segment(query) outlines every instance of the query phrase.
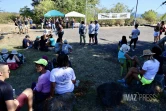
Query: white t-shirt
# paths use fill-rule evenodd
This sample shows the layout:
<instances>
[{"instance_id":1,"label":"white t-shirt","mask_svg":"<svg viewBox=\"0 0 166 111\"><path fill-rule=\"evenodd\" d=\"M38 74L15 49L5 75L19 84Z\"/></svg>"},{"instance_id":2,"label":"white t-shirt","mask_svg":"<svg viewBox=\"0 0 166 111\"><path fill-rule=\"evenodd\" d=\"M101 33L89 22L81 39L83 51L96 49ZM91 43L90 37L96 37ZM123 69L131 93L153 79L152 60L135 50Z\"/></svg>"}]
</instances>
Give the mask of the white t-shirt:
<instances>
[{"instance_id":1,"label":"white t-shirt","mask_svg":"<svg viewBox=\"0 0 166 111\"><path fill-rule=\"evenodd\" d=\"M133 39L137 38L140 34L140 31L138 29L134 29L133 31L132 29L132 39Z\"/></svg>"},{"instance_id":2,"label":"white t-shirt","mask_svg":"<svg viewBox=\"0 0 166 111\"><path fill-rule=\"evenodd\" d=\"M142 68L142 69L146 71L144 75L143 74L144 78L145 78L149 80L153 80L158 71L160 63L159 64L159 60L158 62L155 58L153 62L153 60L149 60L145 62Z\"/></svg>"},{"instance_id":3,"label":"white t-shirt","mask_svg":"<svg viewBox=\"0 0 166 111\"><path fill-rule=\"evenodd\" d=\"M69 49L73 49L71 48L73 47L68 44L63 44L62 47L62 51L66 54L70 53L69 52Z\"/></svg>"},{"instance_id":4,"label":"white t-shirt","mask_svg":"<svg viewBox=\"0 0 166 111\"><path fill-rule=\"evenodd\" d=\"M74 83L73 85L72 80L75 80L76 79L74 71L72 68L68 67L69 68L55 68L51 71L50 80L51 82L55 82L56 83L55 88L55 93L59 94L63 94L67 92L72 92L74 89Z\"/></svg>"}]
</instances>

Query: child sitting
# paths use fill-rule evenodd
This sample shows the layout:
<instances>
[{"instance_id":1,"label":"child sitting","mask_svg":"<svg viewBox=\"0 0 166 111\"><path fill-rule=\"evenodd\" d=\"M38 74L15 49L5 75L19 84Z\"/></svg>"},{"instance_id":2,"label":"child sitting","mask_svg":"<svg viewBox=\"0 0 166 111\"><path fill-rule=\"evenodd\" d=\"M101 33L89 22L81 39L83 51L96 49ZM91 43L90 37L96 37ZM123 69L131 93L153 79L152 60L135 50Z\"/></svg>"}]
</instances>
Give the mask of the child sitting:
<instances>
[{"instance_id":1,"label":"child sitting","mask_svg":"<svg viewBox=\"0 0 166 111\"><path fill-rule=\"evenodd\" d=\"M68 55L72 50L72 46L69 45L67 41L68 40L64 40L64 44L62 46L62 51L63 53Z\"/></svg>"},{"instance_id":2,"label":"child sitting","mask_svg":"<svg viewBox=\"0 0 166 111\"><path fill-rule=\"evenodd\" d=\"M34 42L34 48L38 50L39 50L40 44L40 36L37 36Z\"/></svg>"},{"instance_id":3,"label":"child sitting","mask_svg":"<svg viewBox=\"0 0 166 111\"><path fill-rule=\"evenodd\" d=\"M9 57L8 50L6 49L2 49L1 52L1 56L0 54L1 57L0 62L6 62L8 55Z\"/></svg>"},{"instance_id":4,"label":"child sitting","mask_svg":"<svg viewBox=\"0 0 166 111\"><path fill-rule=\"evenodd\" d=\"M49 38L47 42L47 46L51 47L55 47L55 43L56 43L54 38L53 37L52 33L51 35L50 33Z\"/></svg>"},{"instance_id":5,"label":"child sitting","mask_svg":"<svg viewBox=\"0 0 166 111\"><path fill-rule=\"evenodd\" d=\"M122 40L120 40L118 45L120 48L123 44L127 44L127 41L126 36L122 36Z\"/></svg>"}]
</instances>

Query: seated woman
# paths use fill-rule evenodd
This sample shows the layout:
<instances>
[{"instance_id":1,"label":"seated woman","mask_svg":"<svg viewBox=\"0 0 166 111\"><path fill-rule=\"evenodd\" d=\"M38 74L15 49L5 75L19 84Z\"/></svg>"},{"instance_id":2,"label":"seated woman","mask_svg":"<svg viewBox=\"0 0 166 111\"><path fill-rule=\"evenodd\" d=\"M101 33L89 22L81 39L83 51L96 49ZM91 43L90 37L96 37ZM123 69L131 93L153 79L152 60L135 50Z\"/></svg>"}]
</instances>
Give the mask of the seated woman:
<instances>
[{"instance_id":1,"label":"seated woman","mask_svg":"<svg viewBox=\"0 0 166 111\"><path fill-rule=\"evenodd\" d=\"M134 67L131 68L127 74L122 80L118 80L118 82L123 83L123 86L128 87L129 84L131 84L132 80L135 79L141 82L143 84L141 85L151 84L154 79L155 75L156 75L159 68L160 63L155 59L154 60L153 55L156 53L153 53L149 50L144 50L143 53L142 58L143 56L145 60L146 60L143 65L142 69L138 69Z\"/></svg>"},{"instance_id":2,"label":"seated woman","mask_svg":"<svg viewBox=\"0 0 166 111\"><path fill-rule=\"evenodd\" d=\"M20 61L18 57L15 55L18 54L16 50L12 50L11 54L9 54L9 55L6 62L7 62L7 63L9 67L9 69L13 70L18 68L19 66Z\"/></svg>"},{"instance_id":3,"label":"seated woman","mask_svg":"<svg viewBox=\"0 0 166 111\"><path fill-rule=\"evenodd\" d=\"M55 47L56 41L55 43L55 38L54 40L52 33L51 35L50 33L49 38L47 42L47 46L51 47Z\"/></svg>"},{"instance_id":4,"label":"seated woman","mask_svg":"<svg viewBox=\"0 0 166 111\"><path fill-rule=\"evenodd\" d=\"M6 61L8 57L9 56L8 51L7 49L2 49L1 52L0 56L1 56L0 62L1 61L2 62L6 62Z\"/></svg>"},{"instance_id":5,"label":"seated woman","mask_svg":"<svg viewBox=\"0 0 166 111\"><path fill-rule=\"evenodd\" d=\"M32 88L34 92L35 99L35 103L38 103L43 101L50 96L50 80L49 82L50 75L50 71L45 69L47 68L46 67L48 63L45 59L39 59L38 61L34 61L35 63L37 72L41 74L38 79L37 83L33 83L32 86Z\"/></svg>"},{"instance_id":6,"label":"seated woman","mask_svg":"<svg viewBox=\"0 0 166 111\"><path fill-rule=\"evenodd\" d=\"M127 44L127 41L126 36L122 36L122 40L120 40L118 45L120 48L123 44Z\"/></svg>"},{"instance_id":7,"label":"seated woman","mask_svg":"<svg viewBox=\"0 0 166 111\"><path fill-rule=\"evenodd\" d=\"M34 42L34 43L33 47L38 50L39 50L40 46L40 36L37 36Z\"/></svg>"},{"instance_id":8,"label":"seated woman","mask_svg":"<svg viewBox=\"0 0 166 111\"><path fill-rule=\"evenodd\" d=\"M68 55L72 50L72 46L68 44L67 40L64 40L64 44L62 46L62 51L63 53Z\"/></svg>"},{"instance_id":9,"label":"seated woman","mask_svg":"<svg viewBox=\"0 0 166 111\"><path fill-rule=\"evenodd\" d=\"M128 45L124 44L123 44L120 49L118 53L118 59L121 64L123 62L119 60L122 59L131 60L134 67L135 67L140 64L138 60L137 56L130 57L127 53L130 49L130 47Z\"/></svg>"},{"instance_id":10,"label":"seated woman","mask_svg":"<svg viewBox=\"0 0 166 111\"><path fill-rule=\"evenodd\" d=\"M73 92L74 88L74 85L76 81L76 77L73 69L67 66L69 65L68 62L68 56L64 54L60 54L57 58L57 65L58 67L53 69L51 72L50 78L51 84L51 94L52 98L55 94L64 94L69 92Z\"/></svg>"},{"instance_id":11,"label":"seated woman","mask_svg":"<svg viewBox=\"0 0 166 111\"><path fill-rule=\"evenodd\" d=\"M46 35L42 35L44 36L41 36L40 45L40 50L43 51L48 51L48 48L46 44L47 40L47 39Z\"/></svg>"},{"instance_id":12,"label":"seated woman","mask_svg":"<svg viewBox=\"0 0 166 111\"><path fill-rule=\"evenodd\" d=\"M60 38L58 38L55 45L55 51L56 53L60 53L62 49L62 39Z\"/></svg>"}]
</instances>

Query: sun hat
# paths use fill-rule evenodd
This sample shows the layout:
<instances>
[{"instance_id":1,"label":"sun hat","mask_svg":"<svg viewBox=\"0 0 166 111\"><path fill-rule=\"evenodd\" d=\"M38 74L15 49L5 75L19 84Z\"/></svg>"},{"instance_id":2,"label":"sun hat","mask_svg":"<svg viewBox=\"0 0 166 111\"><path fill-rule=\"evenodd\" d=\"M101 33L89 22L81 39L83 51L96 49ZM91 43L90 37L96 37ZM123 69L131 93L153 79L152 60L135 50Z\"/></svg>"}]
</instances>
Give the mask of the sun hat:
<instances>
[{"instance_id":1,"label":"sun hat","mask_svg":"<svg viewBox=\"0 0 166 111\"><path fill-rule=\"evenodd\" d=\"M15 50L12 50L11 54L17 54L19 53Z\"/></svg>"},{"instance_id":2,"label":"sun hat","mask_svg":"<svg viewBox=\"0 0 166 111\"><path fill-rule=\"evenodd\" d=\"M125 44L123 44L120 49L122 51L125 53L129 51L130 50L130 46L129 46Z\"/></svg>"},{"instance_id":3,"label":"sun hat","mask_svg":"<svg viewBox=\"0 0 166 111\"><path fill-rule=\"evenodd\" d=\"M37 64L40 64L46 66L47 66L48 63L47 60L43 59L39 59L38 61L33 61Z\"/></svg>"},{"instance_id":4,"label":"sun hat","mask_svg":"<svg viewBox=\"0 0 166 111\"><path fill-rule=\"evenodd\" d=\"M64 43L67 44L69 42L66 40L64 40Z\"/></svg>"},{"instance_id":5,"label":"sun hat","mask_svg":"<svg viewBox=\"0 0 166 111\"><path fill-rule=\"evenodd\" d=\"M4 49L1 50L2 55L3 54L8 53L8 50L4 48Z\"/></svg>"},{"instance_id":6,"label":"sun hat","mask_svg":"<svg viewBox=\"0 0 166 111\"><path fill-rule=\"evenodd\" d=\"M145 49L147 50L143 50L143 55L140 57L147 56L154 55L156 53L152 53L150 49Z\"/></svg>"}]
</instances>

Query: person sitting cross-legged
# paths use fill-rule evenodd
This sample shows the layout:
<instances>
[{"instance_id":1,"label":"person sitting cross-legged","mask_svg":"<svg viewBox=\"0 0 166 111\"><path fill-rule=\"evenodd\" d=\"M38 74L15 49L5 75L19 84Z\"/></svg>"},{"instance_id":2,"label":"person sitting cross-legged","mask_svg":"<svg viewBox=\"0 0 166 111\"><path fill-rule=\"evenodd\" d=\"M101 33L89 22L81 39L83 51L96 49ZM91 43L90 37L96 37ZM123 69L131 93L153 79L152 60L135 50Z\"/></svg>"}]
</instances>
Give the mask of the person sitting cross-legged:
<instances>
[{"instance_id":1,"label":"person sitting cross-legged","mask_svg":"<svg viewBox=\"0 0 166 111\"><path fill-rule=\"evenodd\" d=\"M0 111L20 111L21 107L23 107L23 105L27 103L29 108L28 111L33 111L32 105L33 103L33 93L31 89L29 88L25 90L15 99L14 100L13 90L12 86L4 81L9 78L10 71L8 65L6 64L2 64L1 62L0 67Z\"/></svg>"},{"instance_id":2,"label":"person sitting cross-legged","mask_svg":"<svg viewBox=\"0 0 166 111\"><path fill-rule=\"evenodd\" d=\"M138 69L134 67L130 68L129 72L127 74L123 79L117 81L124 84L123 85L123 86L128 87L128 85L133 81L131 80L135 79L141 82L143 84L141 85L151 84L154 79L155 75L156 75L159 68L160 62L153 58L153 55L156 53L152 53L151 50L147 49L148 50L144 50L143 53L142 58L143 56L145 60L146 60L143 65L142 69Z\"/></svg>"}]
</instances>

